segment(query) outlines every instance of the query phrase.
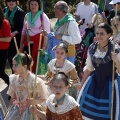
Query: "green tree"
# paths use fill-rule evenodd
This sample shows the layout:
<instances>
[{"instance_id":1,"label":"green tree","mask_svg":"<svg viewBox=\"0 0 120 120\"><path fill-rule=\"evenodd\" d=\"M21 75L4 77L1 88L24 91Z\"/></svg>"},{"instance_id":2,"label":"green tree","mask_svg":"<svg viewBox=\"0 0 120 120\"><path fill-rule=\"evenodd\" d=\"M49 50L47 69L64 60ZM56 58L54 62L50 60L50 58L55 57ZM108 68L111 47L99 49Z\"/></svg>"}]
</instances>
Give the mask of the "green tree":
<instances>
[{"instance_id":1,"label":"green tree","mask_svg":"<svg viewBox=\"0 0 120 120\"><path fill-rule=\"evenodd\" d=\"M60 0L40 0L43 1L44 5L44 11L48 16L50 18L54 17L54 7L55 3L59 1ZM76 5L81 1L83 0L63 0L68 3L69 6L72 13L74 13L75 9L76 9ZM18 0L18 4L23 10L27 12L27 4L28 0ZM0 3L4 9L5 6L5 1L7 0L1 0L1 3ZM98 0L90 0L93 2L98 3Z\"/></svg>"}]
</instances>

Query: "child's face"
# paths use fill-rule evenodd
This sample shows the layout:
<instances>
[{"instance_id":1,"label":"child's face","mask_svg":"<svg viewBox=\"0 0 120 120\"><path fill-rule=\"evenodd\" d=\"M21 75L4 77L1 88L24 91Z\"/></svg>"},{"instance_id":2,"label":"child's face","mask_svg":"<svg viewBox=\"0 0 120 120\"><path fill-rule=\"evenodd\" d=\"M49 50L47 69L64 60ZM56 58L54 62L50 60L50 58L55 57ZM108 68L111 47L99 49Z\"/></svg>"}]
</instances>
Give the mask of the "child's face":
<instances>
[{"instance_id":1,"label":"child's face","mask_svg":"<svg viewBox=\"0 0 120 120\"><path fill-rule=\"evenodd\" d=\"M12 64L12 68L14 72L14 74L16 74L17 75L22 73L22 71L19 63L17 66L17 62L14 60L13 60Z\"/></svg>"},{"instance_id":2,"label":"child's face","mask_svg":"<svg viewBox=\"0 0 120 120\"><path fill-rule=\"evenodd\" d=\"M96 38L99 44L104 46L105 45L108 43L108 38L109 38L111 34L106 34L108 33L104 30L106 29L101 28L97 28L96 31Z\"/></svg>"},{"instance_id":3,"label":"child's face","mask_svg":"<svg viewBox=\"0 0 120 120\"><path fill-rule=\"evenodd\" d=\"M67 89L67 87L63 81L61 80L55 80L57 81L53 81L52 87L53 93L54 93L56 98L58 99L62 97L65 93Z\"/></svg>"},{"instance_id":4,"label":"child's face","mask_svg":"<svg viewBox=\"0 0 120 120\"><path fill-rule=\"evenodd\" d=\"M66 54L64 49L62 48L56 48L55 53L55 55L56 59L60 61L65 59Z\"/></svg>"}]
</instances>

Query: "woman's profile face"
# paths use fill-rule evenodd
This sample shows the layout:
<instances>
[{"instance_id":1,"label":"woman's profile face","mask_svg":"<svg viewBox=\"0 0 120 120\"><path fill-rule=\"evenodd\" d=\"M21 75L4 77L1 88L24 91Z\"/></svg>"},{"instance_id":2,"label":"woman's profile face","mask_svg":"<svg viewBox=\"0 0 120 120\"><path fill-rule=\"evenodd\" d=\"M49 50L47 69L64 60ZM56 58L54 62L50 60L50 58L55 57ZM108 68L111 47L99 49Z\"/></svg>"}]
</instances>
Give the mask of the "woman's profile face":
<instances>
[{"instance_id":1,"label":"woman's profile face","mask_svg":"<svg viewBox=\"0 0 120 120\"><path fill-rule=\"evenodd\" d=\"M39 9L39 7L38 2L35 1L31 1L30 4L30 8L31 12L36 13Z\"/></svg>"},{"instance_id":2,"label":"woman's profile face","mask_svg":"<svg viewBox=\"0 0 120 120\"><path fill-rule=\"evenodd\" d=\"M16 74L17 75L22 73L21 69L20 64L17 63L16 60L13 60L12 63L12 67L14 74Z\"/></svg>"}]
</instances>

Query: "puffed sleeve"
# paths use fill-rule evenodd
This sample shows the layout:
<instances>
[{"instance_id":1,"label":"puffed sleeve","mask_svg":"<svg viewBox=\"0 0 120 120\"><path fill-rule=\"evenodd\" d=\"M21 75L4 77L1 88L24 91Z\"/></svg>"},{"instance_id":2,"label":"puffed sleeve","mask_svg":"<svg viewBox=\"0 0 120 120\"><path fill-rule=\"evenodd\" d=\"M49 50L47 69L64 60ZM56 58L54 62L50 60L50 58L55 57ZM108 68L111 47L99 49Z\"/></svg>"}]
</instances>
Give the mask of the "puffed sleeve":
<instances>
[{"instance_id":1,"label":"puffed sleeve","mask_svg":"<svg viewBox=\"0 0 120 120\"><path fill-rule=\"evenodd\" d=\"M42 99L47 99L48 97L48 93L47 86L45 84L45 80L44 82L41 78L37 78L37 82L36 91L36 97Z\"/></svg>"},{"instance_id":2,"label":"puffed sleeve","mask_svg":"<svg viewBox=\"0 0 120 120\"><path fill-rule=\"evenodd\" d=\"M94 68L92 64L91 58L89 52L87 53L86 66L84 68L84 72L87 68L87 70L92 71L94 70Z\"/></svg>"},{"instance_id":3,"label":"puffed sleeve","mask_svg":"<svg viewBox=\"0 0 120 120\"><path fill-rule=\"evenodd\" d=\"M78 25L76 21L70 21L69 23L68 30L68 34L70 35L64 35L62 36L62 40L64 40L73 45L76 44L80 43L82 41L81 36L79 30Z\"/></svg>"}]
</instances>

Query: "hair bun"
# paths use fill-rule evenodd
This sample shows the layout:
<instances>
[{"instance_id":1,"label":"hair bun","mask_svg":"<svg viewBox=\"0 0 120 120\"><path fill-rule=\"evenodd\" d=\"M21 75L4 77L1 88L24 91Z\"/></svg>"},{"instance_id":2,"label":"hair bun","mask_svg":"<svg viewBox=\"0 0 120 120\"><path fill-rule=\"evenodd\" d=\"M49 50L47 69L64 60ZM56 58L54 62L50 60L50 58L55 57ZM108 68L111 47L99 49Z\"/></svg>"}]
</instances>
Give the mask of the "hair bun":
<instances>
[{"instance_id":1,"label":"hair bun","mask_svg":"<svg viewBox=\"0 0 120 120\"><path fill-rule=\"evenodd\" d=\"M31 66L32 60L33 62L31 55L29 55L25 50L24 53L28 60L28 66Z\"/></svg>"},{"instance_id":2,"label":"hair bun","mask_svg":"<svg viewBox=\"0 0 120 120\"><path fill-rule=\"evenodd\" d=\"M57 48L63 48L67 54L68 52L68 43L64 41L60 42L56 47Z\"/></svg>"}]
</instances>

